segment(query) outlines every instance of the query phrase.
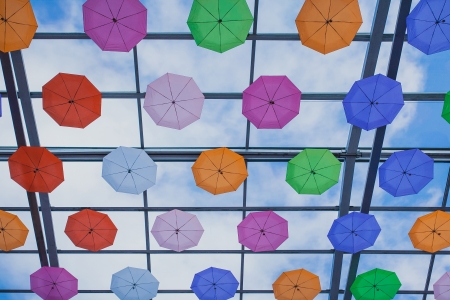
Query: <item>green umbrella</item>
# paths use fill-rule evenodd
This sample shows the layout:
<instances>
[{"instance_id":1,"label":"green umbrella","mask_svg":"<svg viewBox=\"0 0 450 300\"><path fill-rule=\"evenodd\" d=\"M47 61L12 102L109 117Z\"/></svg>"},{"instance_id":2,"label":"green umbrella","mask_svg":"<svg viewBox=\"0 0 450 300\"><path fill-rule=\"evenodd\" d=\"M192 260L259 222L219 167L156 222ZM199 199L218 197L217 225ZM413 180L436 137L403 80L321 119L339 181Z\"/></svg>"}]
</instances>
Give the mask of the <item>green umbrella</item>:
<instances>
[{"instance_id":1,"label":"green umbrella","mask_svg":"<svg viewBox=\"0 0 450 300\"><path fill-rule=\"evenodd\" d=\"M306 149L300 153L288 162L286 177L286 181L300 194L321 194L337 183L339 179L341 164L328 149Z\"/></svg>"},{"instance_id":2,"label":"green umbrella","mask_svg":"<svg viewBox=\"0 0 450 300\"><path fill-rule=\"evenodd\" d=\"M442 116L449 124L450 122L450 92L448 92L445 96L443 109L442 112Z\"/></svg>"},{"instance_id":3,"label":"green umbrella","mask_svg":"<svg viewBox=\"0 0 450 300\"><path fill-rule=\"evenodd\" d=\"M352 293L357 300L389 300L394 298L397 292L401 286L401 283L398 278L395 272L388 271L381 269L375 268L375 269L359 275L356 278L350 289Z\"/></svg>"},{"instance_id":4,"label":"green umbrella","mask_svg":"<svg viewBox=\"0 0 450 300\"><path fill-rule=\"evenodd\" d=\"M248 34L250 28L253 22L253 17L245 0L194 0L187 23L197 45L214 51L222 53L244 43Z\"/></svg>"}]
</instances>

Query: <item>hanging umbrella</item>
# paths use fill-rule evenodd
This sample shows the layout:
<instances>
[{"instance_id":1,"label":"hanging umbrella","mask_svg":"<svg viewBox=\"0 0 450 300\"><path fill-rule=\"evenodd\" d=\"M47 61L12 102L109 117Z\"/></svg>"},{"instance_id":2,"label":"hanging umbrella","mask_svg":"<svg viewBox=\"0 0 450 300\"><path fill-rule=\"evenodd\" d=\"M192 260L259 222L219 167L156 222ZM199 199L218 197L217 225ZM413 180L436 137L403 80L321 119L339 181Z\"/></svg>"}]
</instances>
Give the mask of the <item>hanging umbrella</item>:
<instances>
[{"instance_id":1,"label":"hanging umbrella","mask_svg":"<svg viewBox=\"0 0 450 300\"><path fill-rule=\"evenodd\" d=\"M286 182L299 194L321 194L337 183L339 179L341 164L328 149L305 149L288 162L286 177Z\"/></svg>"},{"instance_id":2,"label":"hanging umbrella","mask_svg":"<svg viewBox=\"0 0 450 300\"><path fill-rule=\"evenodd\" d=\"M448 300L450 297L450 272L447 272L443 275L433 284L434 296L436 300Z\"/></svg>"},{"instance_id":3,"label":"hanging umbrella","mask_svg":"<svg viewBox=\"0 0 450 300\"><path fill-rule=\"evenodd\" d=\"M219 148L202 152L192 167L192 171L195 179L196 185L209 192L215 195L229 192L236 191L248 175L244 158L240 155L226 148Z\"/></svg>"},{"instance_id":4,"label":"hanging umbrella","mask_svg":"<svg viewBox=\"0 0 450 300\"><path fill-rule=\"evenodd\" d=\"M180 252L197 245L204 231L202 226L197 218L194 214L187 213L176 209L172 210L172 211L159 215L156 219L151 230L152 234L160 246L166 248L179 252Z\"/></svg>"},{"instance_id":5,"label":"hanging umbrella","mask_svg":"<svg viewBox=\"0 0 450 300\"><path fill-rule=\"evenodd\" d=\"M30 282L31 290L43 299L46 300L66 300L71 298L78 294L78 280L71 274L63 268L49 267L44 266L32 274L30 276Z\"/></svg>"},{"instance_id":6,"label":"hanging umbrella","mask_svg":"<svg viewBox=\"0 0 450 300\"><path fill-rule=\"evenodd\" d=\"M211 267L200 272L195 274L191 286L191 288L196 295L200 300L208 300L212 299L217 300L224 300L228 299L233 298L238 287L239 283L231 272L232 271Z\"/></svg>"},{"instance_id":7,"label":"hanging umbrella","mask_svg":"<svg viewBox=\"0 0 450 300\"><path fill-rule=\"evenodd\" d=\"M401 286L401 283L398 278L395 272L385 270L376 268L369 271L361 274L357 276L350 289L352 293L356 300L384 300L393 299Z\"/></svg>"},{"instance_id":8,"label":"hanging umbrella","mask_svg":"<svg viewBox=\"0 0 450 300\"><path fill-rule=\"evenodd\" d=\"M144 150L125 147L121 146L110 153L103 158L102 172L102 176L111 187L118 192L134 194L140 194L144 191L155 185L156 181L156 176L157 166L152 159L148 156Z\"/></svg>"},{"instance_id":9,"label":"hanging umbrella","mask_svg":"<svg viewBox=\"0 0 450 300\"><path fill-rule=\"evenodd\" d=\"M101 114L101 104L102 96L100 92L85 76L64 73L60 73L42 87L43 109L61 126L80 128L84 128L98 118Z\"/></svg>"},{"instance_id":10,"label":"hanging umbrella","mask_svg":"<svg viewBox=\"0 0 450 300\"><path fill-rule=\"evenodd\" d=\"M386 191L395 197L416 194L421 190L433 179L434 165L434 160L418 149L412 149L393 153L379 168L379 186Z\"/></svg>"},{"instance_id":11,"label":"hanging umbrella","mask_svg":"<svg viewBox=\"0 0 450 300\"><path fill-rule=\"evenodd\" d=\"M104 51L128 52L134 47L147 35L147 9L141 4L139 0L87 0L83 5L84 32Z\"/></svg>"},{"instance_id":12,"label":"hanging umbrella","mask_svg":"<svg viewBox=\"0 0 450 300\"><path fill-rule=\"evenodd\" d=\"M187 23L197 45L201 47L221 53L245 43L248 34L253 21L253 17L245 0L218 0L214 1L194 0Z\"/></svg>"},{"instance_id":13,"label":"hanging umbrella","mask_svg":"<svg viewBox=\"0 0 450 300\"><path fill-rule=\"evenodd\" d=\"M450 214L439 210L432 213L430 213L418 218L408 234L414 247L421 250L432 253L439 251L450 246Z\"/></svg>"},{"instance_id":14,"label":"hanging umbrella","mask_svg":"<svg viewBox=\"0 0 450 300\"><path fill-rule=\"evenodd\" d=\"M357 0L335 0L331 1L315 0L306 0L299 13L295 21L303 45L324 54L349 46L355 36L363 21Z\"/></svg>"},{"instance_id":15,"label":"hanging umbrella","mask_svg":"<svg viewBox=\"0 0 450 300\"><path fill-rule=\"evenodd\" d=\"M41 147L33 147L21 146L8 160L8 161L11 178L29 192L40 192L49 193L51 192L64 181L63 166L62 161L55 156L45 148Z\"/></svg>"},{"instance_id":16,"label":"hanging umbrella","mask_svg":"<svg viewBox=\"0 0 450 300\"><path fill-rule=\"evenodd\" d=\"M28 229L16 215L0 210L0 250L7 252L11 250L15 249L24 245L29 231Z\"/></svg>"},{"instance_id":17,"label":"hanging umbrella","mask_svg":"<svg viewBox=\"0 0 450 300\"><path fill-rule=\"evenodd\" d=\"M285 76L261 76L243 92L242 111L243 115L254 125L259 129L281 129L295 117L299 114L301 94L301 91Z\"/></svg>"},{"instance_id":18,"label":"hanging umbrella","mask_svg":"<svg viewBox=\"0 0 450 300\"><path fill-rule=\"evenodd\" d=\"M441 115L449 124L450 122L450 92L447 92L445 96L443 109L442 110L442 115ZM1 101L1 97L0 99Z\"/></svg>"},{"instance_id":19,"label":"hanging umbrella","mask_svg":"<svg viewBox=\"0 0 450 300\"><path fill-rule=\"evenodd\" d=\"M112 275L111 287L110 288L119 299L134 300L151 299L156 297L158 289L159 282L148 270L144 269L140 269L131 267L128 267Z\"/></svg>"},{"instance_id":20,"label":"hanging umbrella","mask_svg":"<svg viewBox=\"0 0 450 300\"><path fill-rule=\"evenodd\" d=\"M318 276L304 269L300 269L296 270L288 271L282 273L278 278L272 285L274 292L274 297L279 300L312 300L321 292L321 288L320 281Z\"/></svg>"},{"instance_id":21,"label":"hanging umbrella","mask_svg":"<svg viewBox=\"0 0 450 300\"><path fill-rule=\"evenodd\" d=\"M288 221L271 211L266 211L264 212L255 212L251 213L237 226L239 242L240 243L255 252L270 251L276 250L288 237Z\"/></svg>"},{"instance_id":22,"label":"hanging umbrella","mask_svg":"<svg viewBox=\"0 0 450 300\"><path fill-rule=\"evenodd\" d=\"M204 96L192 78L175 74L167 73L148 85L144 104L144 108L157 125L180 130L199 119L200 119L204 101Z\"/></svg>"}]
</instances>

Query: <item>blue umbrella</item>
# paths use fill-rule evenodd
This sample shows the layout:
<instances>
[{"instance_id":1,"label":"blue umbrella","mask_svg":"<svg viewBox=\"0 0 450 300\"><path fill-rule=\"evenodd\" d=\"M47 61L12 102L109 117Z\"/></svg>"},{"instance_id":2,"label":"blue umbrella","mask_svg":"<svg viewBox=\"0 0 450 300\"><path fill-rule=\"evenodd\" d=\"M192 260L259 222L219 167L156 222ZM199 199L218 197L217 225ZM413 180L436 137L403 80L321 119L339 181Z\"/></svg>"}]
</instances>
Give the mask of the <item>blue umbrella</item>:
<instances>
[{"instance_id":1,"label":"blue umbrella","mask_svg":"<svg viewBox=\"0 0 450 300\"><path fill-rule=\"evenodd\" d=\"M428 55L443 51L450 49L450 1L444 0L421 0L411 12L406 20L408 33L408 43L415 47L424 53Z\"/></svg>"},{"instance_id":2,"label":"blue umbrella","mask_svg":"<svg viewBox=\"0 0 450 300\"><path fill-rule=\"evenodd\" d=\"M379 186L386 191L395 197L416 194L423 188L433 179L434 165L434 160L418 149L412 149L394 153L379 167Z\"/></svg>"},{"instance_id":3,"label":"blue umbrella","mask_svg":"<svg viewBox=\"0 0 450 300\"><path fill-rule=\"evenodd\" d=\"M196 274L195 275L192 283L191 288L200 300L223 300L233 298L238 287L239 283L231 272L227 270L211 267Z\"/></svg>"},{"instance_id":4,"label":"blue umbrella","mask_svg":"<svg viewBox=\"0 0 450 300\"><path fill-rule=\"evenodd\" d=\"M110 288L119 299L135 300L150 299L156 297L158 289L159 283L156 279L148 270L144 269L140 269L131 267L128 267L112 275L111 287Z\"/></svg>"},{"instance_id":5,"label":"blue umbrella","mask_svg":"<svg viewBox=\"0 0 450 300\"><path fill-rule=\"evenodd\" d=\"M351 253L356 253L374 245L375 242L381 230L380 226L373 215L356 212L353 212L335 220L332 225L327 236L335 249L341 251Z\"/></svg>"},{"instance_id":6,"label":"blue umbrella","mask_svg":"<svg viewBox=\"0 0 450 300\"><path fill-rule=\"evenodd\" d=\"M379 74L355 82L343 101L343 105L348 123L355 125L367 131L376 128L392 123L404 104L402 89L400 83L383 75Z\"/></svg>"}]
</instances>

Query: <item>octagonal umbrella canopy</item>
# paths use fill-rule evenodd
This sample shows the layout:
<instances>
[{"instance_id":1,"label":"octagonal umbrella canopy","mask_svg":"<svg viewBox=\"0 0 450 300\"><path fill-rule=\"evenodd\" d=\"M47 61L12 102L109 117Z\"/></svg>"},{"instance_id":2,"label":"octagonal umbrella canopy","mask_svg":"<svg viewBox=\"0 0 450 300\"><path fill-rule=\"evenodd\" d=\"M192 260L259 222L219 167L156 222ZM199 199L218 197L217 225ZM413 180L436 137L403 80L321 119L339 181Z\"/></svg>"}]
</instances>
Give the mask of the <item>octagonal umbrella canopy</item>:
<instances>
[{"instance_id":1,"label":"octagonal umbrella canopy","mask_svg":"<svg viewBox=\"0 0 450 300\"><path fill-rule=\"evenodd\" d=\"M285 76L261 76L243 92L242 111L243 115L254 125L259 129L281 129L295 117L299 114L301 94L301 91Z\"/></svg>"},{"instance_id":2,"label":"octagonal umbrella canopy","mask_svg":"<svg viewBox=\"0 0 450 300\"><path fill-rule=\"evenodd\" d=\"M0 249L6 252L15 249L24 245L29 231L28 229L16 215L0 210Z\"/></svg>"},{"instance_id":3,"label":"octagonal umbrella canopy","mask_svg":"<svg viewBox=\"0 0 450 300\"><path fill-rule=\"evenodd\" d=\"M448 92L447 92L444 99L444 103L441 116L449 123L450 123L450 91Z\"/></svg>"},{"instance_id":4,"label":"octagonal umbrella canopy","mask_svg":"<svg viewBox=\"0 0 450 300\"><path fill-rule=\"evenodd\" d=\"M312 300L321 292L321 288L320 281L318 276L304 269L300 269L296 270L288 271L282 273L278 278L272 285L274 292L274 297L278 300Z\"/></svg>"},{"instance_id":5,"label":"octagonal umbrella canopy","mask_svg":"<svg viewBox=\"0 0 450 300\"><path fill-rule=\"evenodd\" d=\"M376 268L361 274L357 276L350 289L352 293L356 300L384 300L393 299L401 286L401 283L398 278L395 272L393 272L381 269Z\"/></svg>"},{"instance_id":6,"label":"octagonal umbrella canopy","mask_svg":"<svg viewBox=\"0 0 450 300\"><path fill-rule=\"evenodd\" d=\"M156 178L157 166L152 159L148 156L144 150L126 147L121 146L110 153L103 158L102 172L102 176L111 187L118 192L133 194L140 194L156 184Z\"/></svg>"},{"instance_id":7,"label":"octagonal umbrella canopy","mask_svg":"<svg viewBox=\"0 0 450 300\"><path fill-rule=\"evenodd\" d=\"M159 282L148 270L130 267L128 267L112 275L112 279L110 288L119 299L134 300L152 299L152 298L156 297L158 289Z\"/></svg>"},{"instance_id":8,"label":"octagonal umbrella canopy","mask_svg":"<svg viewBox=\"0 0 450 300\"><path fill-rule=\"evenodd\" d=\"M251 213L237 226L239 242L240 243L255 252L270 251L276 250L288 237L288 223L289 222L272 211L266 211L262 212L255 212Z\"/></svg>"},{"instance_id":9,"label":"octagonal umbrella canopy","mask_svg":"<svg viewBox=\"0 0 450 300\"><path fill-rule=\"evenodd\" d=\"M147 9L143 6L139 0L87 0L83 5L84 32L104 51L109 51L128 52L142 40L147 35Z\"/></svg>"},{"instance_id":10,"label":"octagonal umbrella canopy","mask_svg":"<svg viewBox=\"0 0 450 300\"><path fill-rule=\"evenodd\" d=\"M148 85L145 98L144 108L157 125L180 130L199 119L200 119L204 101L204 96L192 78L175 74L167 73Z\"/></svg>"},{"instance_id":11,"label":"octagonal umbrella canopy","mask_svg":"<svg viewBox=\"0 0 450 300\"><path fill-rule=\"evenodd\" d=\"M71 298L78 294L78 280L71 274L63 268L51 267L45 267L45 266L30 275L30 282L31 290L43 299L46 300L66 300Z\"/></svg>"},{"instance_id":12,"label":"octagonal umbrella canopy","mask_svg":"<svg viewBox=\"0 0 450 300\"><path fill-rule=\"evenodd\" d=\"M450 214L439 210L432 213L430 213L418 218L412 227L408 234L414 247L421 250L432 253L439 251L450 246Z\"/></svg>"},{"instance_id":13,"label":"octagonal umbrella canopy","mask_svg":"<svg viewBox=\"0 0 450 300\"><path fill-rule=\"evenodd\" d=\"M197 45L201 47L221 53L245 43L248 34L253 21L253 17L247 4L246 0L194 0L188 19L187 23Z\"/></svg>"},{"instance_id":14,"label":"octagonal umbrella canopy","mask_svg":"<svg viewBox=\"0 0 450 300\"><path fill-rule=\"evenodd\" d=\"M213 267L211 267L200 272L195 274L191 286L191 288L197 297L201 300L224 300L228 299L233 298L239 285L239 283L231 272L231 271Z\"/></svg>"},{"instance_id":15,"label":"octagonal umbrella canopy","mask_svg":"<svg viewBox=\"0 0 450 300\"><path fill-rule=\"evenodd\" d=\"M445 272L433 285L434 295L435 299L440 300L446 300L450 299L450 272Z\"/></svg>"}]
</instances>

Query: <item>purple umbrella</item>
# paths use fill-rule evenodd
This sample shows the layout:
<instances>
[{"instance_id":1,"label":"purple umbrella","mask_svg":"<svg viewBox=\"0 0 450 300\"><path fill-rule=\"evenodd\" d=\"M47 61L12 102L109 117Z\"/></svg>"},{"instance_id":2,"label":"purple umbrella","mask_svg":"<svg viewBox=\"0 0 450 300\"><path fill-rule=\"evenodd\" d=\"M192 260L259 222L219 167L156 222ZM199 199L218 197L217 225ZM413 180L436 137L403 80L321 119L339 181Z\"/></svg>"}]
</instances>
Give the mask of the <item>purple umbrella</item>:
<instances>
[{"instance_id":1,"label":"purple umbrella","mask_svg":"<svg viewBox=\"0 0 450 300\"><path fill-rule=\"evenodd\" d=\"M243 92L243 102L242 113L249 121L259 129L281 129L295 117L299 114L301 95L301 91L289 80L287 76L261 76Z\"/></svg>"},{"instance_id":2,"label":"purple umbrella","mask_svg":"<svg viewBox=\"0 0 450 300\"><path fill-rule=\"evenodd\" d=\"M204 101L204 96L192 78L175 74L167 73L148 85L145 98L144 108L157 125L177 129L181 129L192 123L200 118Z\"/></svg>"},{"instance_id":3,"label":"purple umbrella","mask_svg":"<svg viewBox=\"0 0 450 300\"><path fill-rule=\"evenodd\" d=\"M78 294L78 281L76 278L63 268L49 267L43 267L30 275L30 282L31 290L43 299L46 300L66 300L71 298Z\"/></svg>"},{"instance_id":4,"label":"purple umbrella","mask_svg":"<svg viewBox=\"0 0 450 300\"><path fill-rule=\"evenodd\" d=\"M237 226L239 242L243 245L255 252L272 251L277 249L288 237L288 222L284 219L272 211L266 211L264 212L257 212L251 213Z\"/></svg>"},{"instance_id":5,"label":"purple umbrella","mask_svg":"<svg viewBox=\"0 0 450 300\"><path fill-rule=\"evenodd\" d=\"M446 272L440 279L433 284L434 295L435 299L440 300L446 300L450 299L450 272Z\"/></svg>"},{"instance_id":6,"label":"purple umbrella","mask_svg":"<svg viewBox=\"0 0 450 300\"><path fill-rule=\"evenodd\" d=\"M146 36L147 30L147 9L141 4L139 0L87 0L83 5L84 32L103 50L108 51L129 52L135 46Z\"/></svg>"}]
</instances>

